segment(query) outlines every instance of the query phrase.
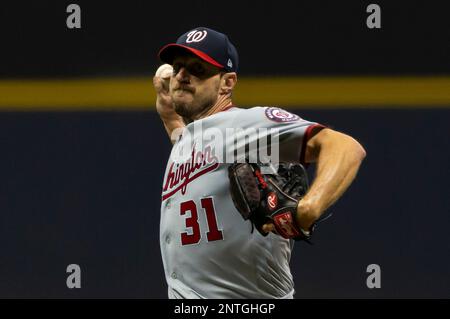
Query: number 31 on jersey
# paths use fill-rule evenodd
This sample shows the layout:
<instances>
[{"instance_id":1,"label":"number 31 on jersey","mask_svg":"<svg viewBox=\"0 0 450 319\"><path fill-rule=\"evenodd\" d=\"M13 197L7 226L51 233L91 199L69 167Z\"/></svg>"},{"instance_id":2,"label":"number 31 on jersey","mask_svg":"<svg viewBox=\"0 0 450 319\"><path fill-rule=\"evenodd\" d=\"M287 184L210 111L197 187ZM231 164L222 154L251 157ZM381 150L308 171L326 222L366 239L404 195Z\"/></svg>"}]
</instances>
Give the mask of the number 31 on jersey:
<instances>
[{"instance_id":1,"label":"number 31 on jersey","mask_svg":"<svg viewBox=\"0 0 450 319\"><path fill-rule=\"evenodd\" d=\"M187 216L187 212L190 212L190 216L185 218L185 226L191 232L185 232L181 233L181 242L183 246L186 245L196 244L200 242L201 238L201 233L199 221L199 216L196 203L192 200L181 203L180 208L180 216ZM201 207L205 214L208 228L208 231L206 231L206 237L208 242L220 240L223 240L223 235L222 230L218 230L217 218L213 201L213 198L210 197L201 199Z\"/></svg>"}]
</instances>

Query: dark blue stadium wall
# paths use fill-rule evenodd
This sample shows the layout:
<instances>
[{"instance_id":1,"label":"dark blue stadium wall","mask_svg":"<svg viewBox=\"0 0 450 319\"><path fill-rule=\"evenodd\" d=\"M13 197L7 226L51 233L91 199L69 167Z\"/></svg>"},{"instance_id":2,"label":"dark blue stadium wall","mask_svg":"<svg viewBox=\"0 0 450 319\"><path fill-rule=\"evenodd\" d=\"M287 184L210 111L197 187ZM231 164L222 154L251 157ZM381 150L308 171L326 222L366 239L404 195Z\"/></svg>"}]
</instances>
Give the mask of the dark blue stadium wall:
<instances>
[{"instance_id":1,"label":"dark blue stadium wall","mask_svg":"<svg viewBox=\"0 0 450 319\"><path fill-rule=\"evenodd\" d=\"M1 245L0 278L0 297L117 297L166 298L166 287L159 248L159 212L162 175L171 146L155 112L112 112L108 113L0 113L0 175L2 180L0 195L0 239ZM450 109L423 110L302 110L294 111L304 118L317 121L354 136L365 146L368 154L356 180L344 197L331 210L334 216L319 227L314 247L301 243L296 245L292 260L298 298L450 297L450 231L449 167L450 157L448 120ZM80 264L82 271L82 289L69 290L66 286L66 266L73 263ZM378 264L381 268L381 288L372 290L366 287L366 269L369 264Z\"/></svg>"}]
</instances>

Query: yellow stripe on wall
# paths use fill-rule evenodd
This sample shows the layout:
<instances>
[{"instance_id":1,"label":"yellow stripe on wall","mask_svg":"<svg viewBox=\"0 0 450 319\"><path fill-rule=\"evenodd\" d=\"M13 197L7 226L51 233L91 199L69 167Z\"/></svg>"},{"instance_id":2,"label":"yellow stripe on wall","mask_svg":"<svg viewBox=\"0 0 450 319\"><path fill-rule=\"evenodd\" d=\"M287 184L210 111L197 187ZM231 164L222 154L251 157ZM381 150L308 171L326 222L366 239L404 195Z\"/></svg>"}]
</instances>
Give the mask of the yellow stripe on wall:
<instances>
[{"instance_id":1,"label":"yellow stripe on wall","mask_svg":"<svg viewBox=\"0 0 450 319\"><path fill-rule=\"evenodd\" d=\"M243 77L238 80L233 99L237 106L271 105L289 108L380 108L450 107L450 77L294 77L268 78ZM145 110L154 108L155 95L151 77L140 78L113 78L46 80L0 80L0 110L8 111L85 110Z\"/></svg>"},{"instance_id":2,"label":"yellow stripe on wall","mask_svg":"<svg viewBox=\"0 0 450 319\"><path fill-rule=\"evenodd\" d=\"M106 78L102 79L38 80L26 80L0 81L0 109L25 110L93 110L116 109L147 109L154 104L155 96L151 78Z\"/></svg>"},{"instance_id":3,"label":"yellow stripe on wall","mask_svg":"<svg viewBox=\"0 0 450 319\"><path fill-rule=\"evenodd\" d=\"M245 105L262 105L280 105L292 107L299 106L309 106L325 108L339 108L344 106L353 108L376 107L412 107L419 106L426 107L430 106L443 107L450 107L450 77L433 78L423 77L408 78L400 77L337 77L335 78L287 78L265 79L247 79L240 82L236 94L236 99Z\"/></svg>"}]
</instances>

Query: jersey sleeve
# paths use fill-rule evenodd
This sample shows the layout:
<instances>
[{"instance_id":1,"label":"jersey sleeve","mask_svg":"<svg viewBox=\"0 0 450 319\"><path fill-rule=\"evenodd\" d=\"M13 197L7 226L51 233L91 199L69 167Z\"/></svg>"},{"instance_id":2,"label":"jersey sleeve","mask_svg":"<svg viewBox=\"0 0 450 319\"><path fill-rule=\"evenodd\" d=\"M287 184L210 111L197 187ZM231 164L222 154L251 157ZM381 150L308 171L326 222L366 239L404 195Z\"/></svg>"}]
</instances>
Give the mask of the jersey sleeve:
<instances>
[{"instance_id":1,"label":"jersey sleeve","mask_svg":"<svg viewBox=\"0 0 450 319\"><path fill-rule=\"evenodd\" d=\"M261 128L267 128L269 133L277 142L277 146L279 153L279 161L298 162L305 164L305 155L306 145L308 141L314 134L325 127L324 125L306 120L295 114L276 107L258 107L257 113L255 117L258 121L257 126Z\"/></svg>"}]
</instances>

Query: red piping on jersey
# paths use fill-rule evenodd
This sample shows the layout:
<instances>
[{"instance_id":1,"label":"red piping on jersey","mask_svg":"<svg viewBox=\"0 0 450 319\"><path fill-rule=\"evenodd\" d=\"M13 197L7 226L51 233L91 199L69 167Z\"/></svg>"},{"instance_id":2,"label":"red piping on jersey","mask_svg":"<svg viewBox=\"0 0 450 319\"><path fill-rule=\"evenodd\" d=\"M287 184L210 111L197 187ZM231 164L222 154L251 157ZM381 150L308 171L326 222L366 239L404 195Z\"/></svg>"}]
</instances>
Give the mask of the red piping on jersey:
<instances>
[{"instance_id":1,"label":"red piping on jersey","mask_svg":"<svg viewBox=\"0 0 450 319\"><path fill-rule=\"evenodd\" d=\"M304 136L302 144L302 148L300 156L300 163L304 165L308 164L306 163L305 162L306 148L308 140L311 138L311 134L314 128L321 128L321 129L326 128L326 126L319 124L314 124L309 126L308 126L305 132L305 136Z\"/></svg>"}]
</instances>

